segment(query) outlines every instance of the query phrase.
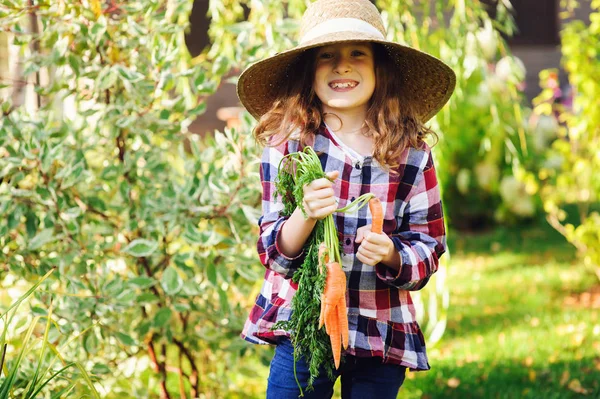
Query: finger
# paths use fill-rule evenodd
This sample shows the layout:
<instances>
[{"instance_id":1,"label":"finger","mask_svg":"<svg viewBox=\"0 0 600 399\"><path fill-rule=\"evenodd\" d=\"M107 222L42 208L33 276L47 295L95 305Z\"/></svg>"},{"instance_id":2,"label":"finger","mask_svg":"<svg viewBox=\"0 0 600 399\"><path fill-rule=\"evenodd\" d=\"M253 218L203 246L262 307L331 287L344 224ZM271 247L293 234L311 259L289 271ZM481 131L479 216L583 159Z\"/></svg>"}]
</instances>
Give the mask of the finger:
<instances>
[{"instance_id":1,"label":"finger","mask_svg":"<svg viewBox=\"0 0 600 399\"><path fill-rule=\"evenodd\" d=\"M336 204L328 206L315 208L310 212L312 217L318 219L322 219L329 215L333 214L337 209L337 204Z\"/></svg>"},{"instance_id":2,"label":"finger","mask_svg":"<svg viewBox=\"0 0 600 399\"><path fill-rule=\"evenodd\" d=\"M355 239L355 243L361 243L363 239L363 231L361 231L360 228L357 232L356 238Z\"/></svg>"},{"instance_id":3,"label":"finger","mask_svg":"<svg viewBox=\"0 0 600 399\"><path fill-rule=\"evenodd\" d=\"M371 244L379 246L385 244L387 240L387 236L383 234L374 233L370 231L369 231L365 233L365 242L367 242Z\"/></svg>"},{"instance_id":4,"label":"finger","mask_svg":"<svg viewBox=\"0 0 600 399\"><path fill-rule=\"evenodd\" d=\"M362 242L364 238L365 232L370 231L371 227L370 223L369 225L364 226L360 227L357 231L357 235L355 241L356 243L360 243Z\"/></svg>"},{"instance_id":5,"label":"finger","mask_svg":"<svg viewBox=\"0 0 600 399\"><path fill-rule=\"evenodd\" d=\"M329 187L325 187L327 188L323 188L315 190L311 193L314 198L320 199L331 198L335 198L334 196L335 194L333 188Z\"/></svg>"},{"instance_id":6,"label":"finger","mask_svg":"<svg viewBox=\"0 0 600 399\"><path fill-rule=\"evenodd\" d=\"M336 180L339 176L340 172L336 170L337 171L334 171L326 173L326 176L332 181Z\"/></svg>"},{"instance_id":7,"label":"finger","mask_svg":"<svg viewBox=\"0 0 600 399\"><path fill-rule=\"evenodd\" d=\"M316 210L322 208L331 206L336 205L337 207L337 202L335 198L335 197L318 198L313 195L311 195L304 198L304 201L309 204L311 208Z\"/></svg>"},{"instance_id":8,"label":"finger","mask_svg":"<svg viewBox=\"0 0 600 399\"><path fill-rule=\"evenodd\" d=\"M363 242L363 244L358 248L357 253L359 253L363 256L370 259L375 259L380 255L375 251L365 247Z\"/></svg>"},{"instance_id":9,"label":"finger","mask_svg":"<svg viewBox=\"0 0 600 399\"><path fill-rule=\"evenodd\" d=\"M318 200L310 201L309 204L310 208L316 213L323 214L329 214L334 212L337 208L337 204L335 199L326 199L322 200Z\"/></svg>"},{"instance_id":10,"label":"finger","mask_svg":"<svg viewBox=\"0 0 600 399\"><path fill-rule=\"evenodd\" d=\"M373 266L377 264L374 259L371 259L359 253L357 253L357 259L364 264L371 266Z\"/></svg>"},{"instance_id":11,"label":"finger","mask_svg":"<svg viewBox=\"0 0 600 399\"><path fill-rule=\"evenodd\" d=\"M389 247L384 244L375 244L365 241L361 245L363 253L367 256L374 259L383 259L387 255L389 251Z\"/></svg>"},{"instance_id":12,"label":"finger","mask_svg":"<svg viewBox=\"0 0 600 399\"><path fill-rule=\"evenodd\" d=\"M320 178L311 182L311 183L307 185L314 190L330 187L332 186L332 182L326 178Z\"/></svg>"}]
</instances>

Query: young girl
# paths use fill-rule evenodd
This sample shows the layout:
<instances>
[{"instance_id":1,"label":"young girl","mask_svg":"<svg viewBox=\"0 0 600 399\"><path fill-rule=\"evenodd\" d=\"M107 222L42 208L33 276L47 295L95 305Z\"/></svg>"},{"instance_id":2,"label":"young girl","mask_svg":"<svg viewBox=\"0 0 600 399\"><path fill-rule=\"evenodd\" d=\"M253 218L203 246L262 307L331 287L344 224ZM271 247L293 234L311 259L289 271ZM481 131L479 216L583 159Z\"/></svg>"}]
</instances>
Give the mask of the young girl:
<instances>
[{"instance_id":1,"label":"young girl","mask_svg":"<svg viewBox=\"0 0 600 399\"><path fill-rule=\"evenodd\" d=\"M254 132L257 141L266 146L262 158L261 169L263 214L259 221L258 253L266 270L263 286L241 335L252 343L277 345L267 385L267 398L297 398L300 392L294 375L294 358L288 332L271 328L276 322L290 319L292 299L298 286L290 279L304 260L303 247L318 220L333 214L342 247L342 265L347 277L347 297L349 344L340 370L343 398L395 398L404 379L406 369L429 370L423 335L417 322L409 291L423 288L438 267L438 258L447 250L442 208L431 149L423 140L430 131L423 124L436 114L448 100L454 88L455 76L451 69L433 56L387 40L380 13L368 0L318 0L309 6L302 19L299 46L261 61L244 71L238 82L238 95L243 105L259 121ZM316 151L328 178L319 179L304 187L304 205L308 218L297 208L289 217L281 215L282 203L274 195L279 162L287 154L309 145ZM370 217L366 207L351 215L334 212L369 191L381 200L385 214L383 234L370 233ZM314 383L314 391L304 392L307 398L328 398L332 397L334 381L322 374ZM306 362L300 357L295 366L300 384L305 387L309 377Z\"/></svg>"}]
</instances>

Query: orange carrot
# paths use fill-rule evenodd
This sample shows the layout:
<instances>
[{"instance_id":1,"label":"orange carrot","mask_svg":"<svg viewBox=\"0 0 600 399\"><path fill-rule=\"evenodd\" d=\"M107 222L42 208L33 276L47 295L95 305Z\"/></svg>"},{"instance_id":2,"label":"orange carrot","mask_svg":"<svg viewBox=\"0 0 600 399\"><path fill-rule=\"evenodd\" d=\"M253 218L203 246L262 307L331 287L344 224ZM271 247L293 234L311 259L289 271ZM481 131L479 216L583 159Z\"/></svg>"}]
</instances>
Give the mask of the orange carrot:
<instances>
[{"instance_id":1,"label":"orange carrot","mask_svg":"<svg viewBox=\"0 0 600 399\"><path fill-rule=\"evenodd\" d=\"M324 317L325 313L326 306L323 295L321 297L321 308L320 313L318 329L322 328L323 325L325 321Z\"/></svg>"},{"instance_id":2,"label":"orange carrot","mask_svg":"<svg viewBox=\"0 0 600 399\"><path fill-rule=\"evenodd\" d=\"M382 234L383 230L383 210L382 205L380 201L377 197L373 197L369 202L369 206L372 216L372 223L371 232L378 234Z\"/></svg>"},{"instance_id":3,"label":"orange carrot","mask_svg":"<svg viewBox=\"0 0 600 399\"><path fill-rule=\"evenodd\" d=\"M337 313L339 324L342 341L343 348L347 350L349 337L348 326L348 320L346 303L345 298L339 301L337 308Z\"/></svg>"},{"instance_id":4,"label":"orange carrot","mask_svg":"<svg viewBox=\"0 0 600 399\"><path fill-rule=\"evenodd\" d=\"M326 283L322 298L320 321L319 328L324 324L332 346L332 351L334 358L334 362L337 370L341 357L341 353L342 343L345 349L348 345L348 325L346 303L346 276L342 269L340 264L336 262L331 262L326 264L327 270Z\"/></svg>"},{"instance_id":5,"label":"orange carrot","mask_svg":"<svg viewBox=\"0 0 600 399\"><path fill-rule=\"evenodd\" d=\"M329 336L336 369L338 369L340 364L342 344L345 350L348 346L348 324L346 302L346 276L340 264L336 262L329 262L329 257L328 248L324 242L319 247L318 255L319 263L319 270L321 273L323 262L326 265L327 273L324 290L321 296L321 308L319 320L319 329L324 325L326 332Z\"/></svg>"},{"instance_id":6,"label":"orange carrot","mask_svg":"<svg viewBox=\"0 0 600 399\"><path fill-rule=\"evenodd\" d=\"M341 335L338 315L336 312L332 312L329 316L329 325L330 323L329 334L335 366L337 370L339 367L341 355Z\"/></svg>"},{"instance_id":7,"label":"orange carrot","mask_svg":"<svg viewBox=\"0 0 600 399\"><path fill-rule=\"evenodd\" d=\"M324 317L325 322L328 318L328 314L333 313L337 304L338 304L341 298L345 301L346 285L346 276L342 269L340 264L336 262L331 262L327 264L327 273L325 287L322 300L325 304Z\"/></svg>"}]
</instances>

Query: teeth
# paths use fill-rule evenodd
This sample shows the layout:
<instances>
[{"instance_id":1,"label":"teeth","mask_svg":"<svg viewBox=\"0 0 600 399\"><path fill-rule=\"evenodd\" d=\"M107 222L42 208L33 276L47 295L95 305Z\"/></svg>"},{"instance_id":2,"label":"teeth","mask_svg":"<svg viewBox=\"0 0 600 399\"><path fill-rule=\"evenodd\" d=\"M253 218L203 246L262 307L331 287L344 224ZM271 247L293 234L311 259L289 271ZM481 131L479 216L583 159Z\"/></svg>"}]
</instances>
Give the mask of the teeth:
<instances>
[{"instance_id":1,"label":"teeth","mask_svg":"<svg viewBox=\"0 0 600 399\"><path fill-rule=\"evenodd\" d=\"M331 87L334 88L340 88L355 87L356 85L356 83L352 82L347 82L343 83L335 83L331 84Z\"/></svg>"}]
</instances>

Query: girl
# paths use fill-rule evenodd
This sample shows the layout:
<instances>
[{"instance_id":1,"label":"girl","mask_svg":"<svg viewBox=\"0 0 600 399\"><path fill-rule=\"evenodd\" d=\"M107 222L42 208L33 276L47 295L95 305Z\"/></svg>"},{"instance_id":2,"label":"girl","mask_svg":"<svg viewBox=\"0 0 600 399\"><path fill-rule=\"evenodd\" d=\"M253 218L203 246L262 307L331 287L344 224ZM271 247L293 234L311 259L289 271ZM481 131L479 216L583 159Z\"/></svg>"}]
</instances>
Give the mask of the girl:
<instances>
[{"instance_id":1,"label":"girl","mask_svg":"<svg viewBox=\"0 0 600 399\"><path fill-rule=\"evenodd\" d=\"M267 389L267 398L297 398L300 392L294 377L294 368L303 387L310 374L302 357L295 364L288 332L271 328L277 321L290 319L291 301L298 286L290 279L303 261L303 247L317 221L333 213L342 248L342 265L347 277L347 297L349 344L340 370L343 398L395 398L404 379L406 369L429 370L423 335L416 320L409 291L422 289L438 267L438 258L447 250L442 208L431 149L423 140L430 131L423 124L436 114L448 100L455 86L455 75L449 67L430 55L385 39L385 31L379 11L367 0L318 0L308 7L302 19L299 46L249 66L238 79L238 94L241 102L258 121L254 133L258 142L266 146L262 158L263 213L259 221L260 233L257 247L261 262L266 268L263 286L242 332L242 337L253 343L277 345L271 365ZM328 179L319 179L304 187L304 205L308 218L297 208L289 217L281 215L282 205L274 196L274 184L282 156L311 145L318 154ZM383 234L371 233L367 208L352 214L335 214L336 210L368 191L381 199L385 214ZM314 390L306 393L309 398L332 398L334 382L322 374L314 383Z\"/></svg>"}]
</instances>

